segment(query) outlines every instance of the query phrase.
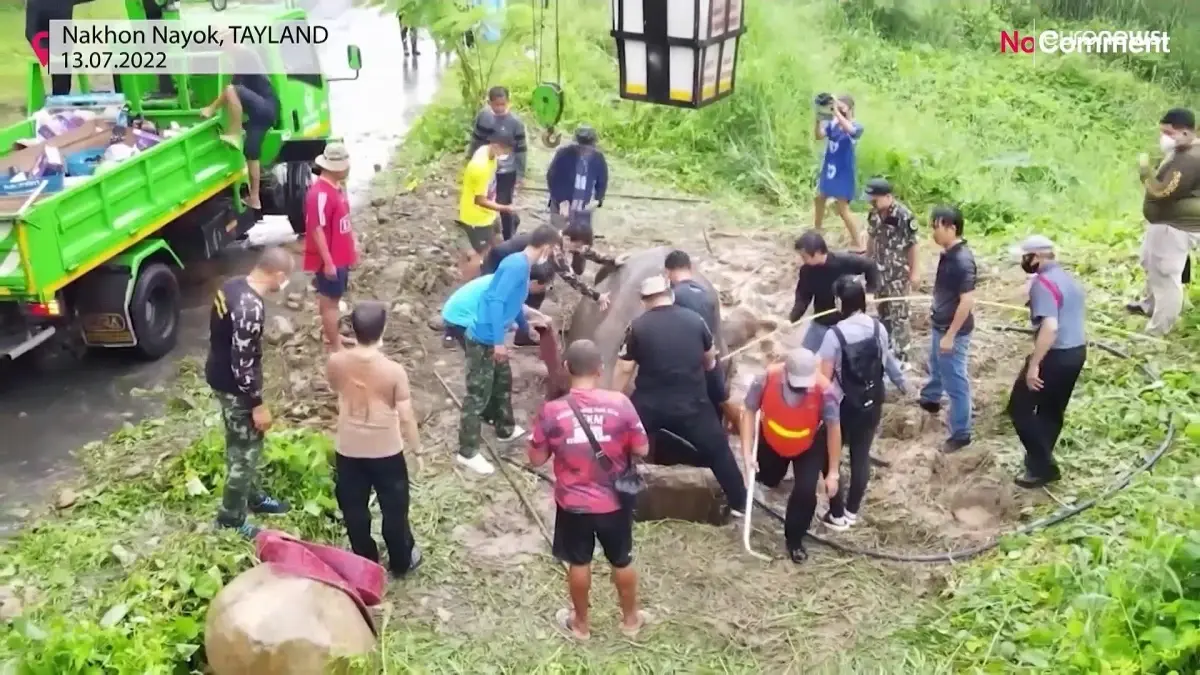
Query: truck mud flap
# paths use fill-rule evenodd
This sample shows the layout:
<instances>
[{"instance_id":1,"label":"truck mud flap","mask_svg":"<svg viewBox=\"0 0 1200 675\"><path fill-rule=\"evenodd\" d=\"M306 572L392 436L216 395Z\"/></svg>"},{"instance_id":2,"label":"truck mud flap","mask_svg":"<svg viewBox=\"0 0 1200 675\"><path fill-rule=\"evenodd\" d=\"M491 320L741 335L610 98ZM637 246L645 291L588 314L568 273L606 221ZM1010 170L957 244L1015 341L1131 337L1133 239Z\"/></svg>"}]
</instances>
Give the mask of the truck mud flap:
<instances>
[{"instance_id":1,"label":"truck mud flap","mask_svg":"<svg viewBox=\"0 0 1200 675\"><path fill-rule=\"evenodd\" d=\"M164 237L182 260L206 260L214 257L236 239L245 234L254 223L254 213L248 210L243 214L237 214L234 209L232 191L226 191L212 197L171 223L164 232ZM249 218L249 224L242 223L242 218Z\"/></svg>"},{"instance_id":2,"label":"truck mud flap","mask_svg":"<svg viewBox=\"0 0 1200 675\"><path fill-rule=\"evenodd\" d=\"M74 301L84 343L91 347L131 347L137 344L127 306L127 299L131 278L129 269L112 266L98 268L86 277L86 283L78 284Z\"/></svg>"}]
</instances>

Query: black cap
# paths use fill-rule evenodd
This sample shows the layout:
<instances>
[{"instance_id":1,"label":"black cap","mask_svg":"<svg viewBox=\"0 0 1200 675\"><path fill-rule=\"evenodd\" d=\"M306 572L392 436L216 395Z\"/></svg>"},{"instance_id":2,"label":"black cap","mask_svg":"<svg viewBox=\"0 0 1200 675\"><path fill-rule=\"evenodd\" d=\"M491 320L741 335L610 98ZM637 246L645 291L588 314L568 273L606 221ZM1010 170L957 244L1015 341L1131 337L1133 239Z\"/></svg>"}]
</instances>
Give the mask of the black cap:
<instances>
[{"instance_id":1,"label":"black cap","mask_svg":"<svg viewBox=\"0 0 1200 675\"><path fill-rule=\"evenodd\" d=\"M1196 127L1196 119L1195 115L1191 110L1184 108L1174 108L1170 110L1161 118L1160 123L1171 126L1177 129L1183 129L1194 130Z\"/></svg>"},{"instance_id":2,"label":"black cap","mask_svg":"<svg viewBox=\"0 0 1200 675\"><path fill-rule=\"evenodd\" d=\"M864 191L867 196L883 196L892 194L892 187L888 181L880 176L867 181Z\"/></svg>"},{"instance_id":3,"label":"black cap","mask_svg":"<svg viewBox=\"0 0 1200 675\"><path fill-rule=\"evenodd\" d=\"M574 136L576 143L587 146L595 145L598 139L598 135L594 129L587 125L581 125L576 130Z\"/></svg>"}]
</instances>

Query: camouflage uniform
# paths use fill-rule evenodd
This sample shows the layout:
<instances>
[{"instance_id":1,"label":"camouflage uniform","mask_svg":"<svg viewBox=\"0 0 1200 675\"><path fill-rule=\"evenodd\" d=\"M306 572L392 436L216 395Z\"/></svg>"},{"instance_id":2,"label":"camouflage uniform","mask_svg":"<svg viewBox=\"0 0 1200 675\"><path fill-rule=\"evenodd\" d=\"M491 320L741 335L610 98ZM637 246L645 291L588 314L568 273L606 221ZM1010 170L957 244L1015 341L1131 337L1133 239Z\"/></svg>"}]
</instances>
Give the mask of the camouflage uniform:
<instances>
[{"instance_id":1,"label":"camouflage uniform","mask_svg":"<svg viewBox=\"0 0 1200 675\"><path fill-rule=\"evenodd\" d=\"M481 440L481 425L485 421L493 425L497 434L504 437L512 434L515 425L511 401L512 371L508 361L498 363L493 359L494 347L478 343L468 338L466 342L466 395L463 402L459 434L459 454L466 458L474 457L479 451Z\"/></svg>"},{"instance_id":2,"label":"camouflage uniform","mask_svg":"<svg viewBox=\"0 0 1200 675\"><path fill-rule=\"evenodd\" d=\"M263 445L264 434L255 427L252 417L252 410L241 396L221 392L213 392L220 403L225 430L226 456L228 474L222 497L222 506L218 513L218 523L234 527L240 526L246 519L248 506L262 501L263 497L258 488L258 464Z\"/></svg>"},{"instance_id":3,"label":"camouflage uniform","mask_svg":"<svg viewBox=\"0 0 1200 675\"><path fill-rule=\"evenodd\" d=\"M561 247L555 246L551 252L550 263L558 276L569 286L584 296L594 301L598 300L601 294L593 287L580 278L585 269L586 261L591 261L601 265L615 265L615 258L601 254L590 247L571 253L569 261L566 252Z\"/></svg>"},{"instance_id":4,"label":"camouflage uniform","mask_svg":"<svg viewBox=\"0 0 1200 675\"><path fill-rule=\"evenodd\" d=\"M895 201L891 209L883 213L872 209L868 217L868 233L873 243L873 256L881 271L881 283L878 298L903 297L909 293L911 270L908 259L909 248L917 245L917 223L911 211L899 201ZM878 306L880 319L890 336L894 352L899 360L906 361L911 340L910 311L908 302L881 302Z\"/></svg>"}]
</instances>

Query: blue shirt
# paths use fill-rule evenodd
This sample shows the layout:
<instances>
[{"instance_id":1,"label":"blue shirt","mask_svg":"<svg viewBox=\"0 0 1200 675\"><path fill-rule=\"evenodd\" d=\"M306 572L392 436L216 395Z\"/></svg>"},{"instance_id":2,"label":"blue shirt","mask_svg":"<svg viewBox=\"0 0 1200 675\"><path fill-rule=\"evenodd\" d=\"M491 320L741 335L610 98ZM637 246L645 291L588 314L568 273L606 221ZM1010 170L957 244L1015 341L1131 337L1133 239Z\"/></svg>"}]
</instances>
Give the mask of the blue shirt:
<instances>
[{"instance_id":1,"label":"blue shirt","mask_svg":"<svg viewBox=\"0 0 1200 675\"><path fill-rule=\"evenodd\" d=\"M495 346L504 344L508 327L515 322L520 329L528 329L523 313L524 302L528 294L530 267L528 256L519 254L506 256L497 268L488 285L480 295L473 322L468 326L467 337L480 344Z\"/></svg>"},{"instance_id":2,"label":"blue shirt","mask_svg":"<svg viewBox=\"0 0 1200 675\"><path fill-rule=\"evenodd\" d=\"M819 190L828 197L844 199L848 201L855 199L856 153L855 146L863 131L863 126L856 122L852 122L853 133L847 133L834 119L825 122L826 145L819 183Z\"/></svg>"},{"instance_id":3,"label":"blue shirt","mask_svg":"<svg viewBox=\"0 0 1200 675\"><path fill-rule=\"evenodd\" d=\"M442 310L442 318L446 324L464 328L473 324L481 296L491 283L493 275L483 275L465 284L456 290L447 300Z\"/></svg>"},{"instance_id":4,"label":"blue shirt","mask_svg":"<svg viewBox=\"0 0 1200 675\"><path fill-rule=\"evenodd\" d=\"M1034 326L1040 328L1041 320L1047 317L1055 317L1058 323L1056 337L1051 349L1069 349L1086 344L1085 317L1085 292L1079 282L1056 263L1045 262L1039 266L1038 277L1033 279L1029 289L1029 303L1031 320Z\"/></svg>"}]
</instances>

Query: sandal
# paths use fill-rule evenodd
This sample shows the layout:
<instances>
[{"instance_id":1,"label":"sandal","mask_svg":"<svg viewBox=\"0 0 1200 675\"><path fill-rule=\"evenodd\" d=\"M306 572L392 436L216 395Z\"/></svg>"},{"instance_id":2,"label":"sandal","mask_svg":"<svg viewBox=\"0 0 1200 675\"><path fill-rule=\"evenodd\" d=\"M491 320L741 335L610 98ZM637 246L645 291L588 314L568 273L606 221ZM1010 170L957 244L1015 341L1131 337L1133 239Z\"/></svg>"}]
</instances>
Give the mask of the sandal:
<instances>
[{"instance_id":1,"label":"sandal","mask_svg":"<svg viewBox=\"0 0 1200 675\"><path fill-rule=\"evenodd\" d=\"M620 632L627 638L631 640L636 638L641 630L646 627L650 620L649 614L644 610L637 610L638 624L634 627L626 627L623 622L619 625Z\"/></svg>"},{"instance_id":2,"label":"sandal","mask_svg":"<svg viewBox=\"0 0 1200 675\"><path fill-rule=\"evenodd\" d=\"M590 638L590 633L582 634L576 631L573 625L574 614L573 610L566 608L562 608L556 612L555 619L556 625L569 636L577 640L584 641Z\"/></svg>"}]
</instances>

